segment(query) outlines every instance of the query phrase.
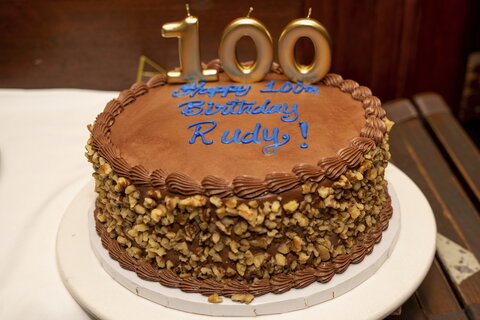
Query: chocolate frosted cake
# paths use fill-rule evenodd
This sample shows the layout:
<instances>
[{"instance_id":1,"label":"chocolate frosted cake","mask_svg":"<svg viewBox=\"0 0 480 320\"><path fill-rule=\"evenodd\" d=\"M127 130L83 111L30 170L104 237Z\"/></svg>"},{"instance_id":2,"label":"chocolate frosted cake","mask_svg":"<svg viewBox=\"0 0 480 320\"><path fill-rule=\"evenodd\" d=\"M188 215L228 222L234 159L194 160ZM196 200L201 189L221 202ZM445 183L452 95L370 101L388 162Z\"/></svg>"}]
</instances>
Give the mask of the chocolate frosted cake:
<instances>
[{"instance_id":1,"label":"chocolate frosted cake","mask_svg":"<svg viewBox=\"0 0 480 320\"><path fill-rule=\"evenodd\" d=\"M98 194L95 213L97 231L111 257L143 279L158 282L162 285L209 296L209 301L218 303L220 295L248 303L253 297L271 292L279 294L294 288L303 288L314 282L328 282L335 274L345 271L351 263L360 263L380 239L392 213L384 172L389 159L388 132L392 124L386 117L379 99L368 88L334 74L328 74L320 83L308 85L289 82L276 64L262 82L247 84L234 83L221 72L217 82L185 84L167 84L163 75L154 76L147 84L137 83L109 103L90 128L91 136L87 146L87 156L94 168L95 190ZM217 60L208 65L221 71Z\"/></svg>"}]
</instances>

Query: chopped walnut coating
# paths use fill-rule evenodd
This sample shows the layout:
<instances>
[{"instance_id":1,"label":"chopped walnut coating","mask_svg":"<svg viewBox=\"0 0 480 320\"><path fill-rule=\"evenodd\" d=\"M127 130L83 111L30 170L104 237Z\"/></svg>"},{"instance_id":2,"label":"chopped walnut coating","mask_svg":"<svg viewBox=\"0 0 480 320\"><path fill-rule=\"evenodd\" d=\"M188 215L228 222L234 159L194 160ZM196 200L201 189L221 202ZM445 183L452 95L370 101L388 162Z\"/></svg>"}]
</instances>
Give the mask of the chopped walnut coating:
<instances>
[{"instance_id":1,"label":"chopped walnut coating","mask_svg":"<svg viewBox=\"0 0 480 320\"><path fill-rule=\"evenodd\" d=\"M219 280L235 279L240 280L268 279L274 275L316 266L337 256L348 252L378 221L378 216L387 202L386 184L384 170L390 157L386 134L383 143L365 155L359 167L347 170L338 180L330 184L306 182L301 186L299 196L295 199L283 199L280 195L262 200L244 200L233 198L206 197L201 195L182 197L169 194L160 189L134 185L129 179L119 176L113 169L91 146L87 145L87 156L94 166L95 189L98 194L96 203L100 213L96 217L106 228L111 238L116 240L131 256L161 269L171 269L182 277L193 276L203 279L211 278ZM235 298L247 304L252 300L248 296Z\"/></svg>"}]
</instances>

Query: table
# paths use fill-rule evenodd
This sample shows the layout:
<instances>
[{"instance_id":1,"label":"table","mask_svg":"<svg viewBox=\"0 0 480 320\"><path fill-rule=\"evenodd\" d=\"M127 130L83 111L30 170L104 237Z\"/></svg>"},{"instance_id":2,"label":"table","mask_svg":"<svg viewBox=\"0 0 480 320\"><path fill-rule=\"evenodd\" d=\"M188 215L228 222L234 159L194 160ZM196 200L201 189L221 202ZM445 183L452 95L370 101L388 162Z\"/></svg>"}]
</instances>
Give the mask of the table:
<instances>
[{"instance_id":1,"label":"table","mask_svg":"<svg viewBox=\"0 0 480 320\"><path fill-rule=\"evenodd\" d=\"M0 319L89 319L88 315L78 306L65 289L57 272L54 253L56 232L61 218L70 201L88 180L92 170L83 155L85 142L88 138L87 123L91 123L109 99L116 97L116 92L66 89L32 90L0 89L0 219L0 232L5 240L0 265ZM441 98L436 95L428 94L416 96L411 100L399 100L385 105L390 117L397 122L391 135L391 148L394 163L415 181L427 197L434 211L440 234L480 257L480 232L479 204L480 176L478 166L480 157L477 150L451 115ZM387 319L480 319L480 273L475 273L459 283L455 282L445 257L438 254L425 280L417 291L402 307L401 315L392 315Z\"/></svg>"},{"instance_id":2,"label":"table","mask_svg":"<svg viewBox=\"0 0 480 320\"><path fill-rule=\"evenodd\" d=\"M392 155L392 162L410 176L425 194L435 214L439 236L437 240L437 251L436 258L426 278L415 294L403 305L401 316L390 316L389 319L480 319L480 273L477 271L461 282L455 280L456 270L448 266L449 250L444 245L445 237L469 251L478 259L480 255L480 217L479 213L480 185L480 156L478 150L449 111L450 109L439 95L432 93L415 95L412 99L401 99L384 104L388 117L397 123L391 134L390 144Z\"/></svg>"}]
</instances>

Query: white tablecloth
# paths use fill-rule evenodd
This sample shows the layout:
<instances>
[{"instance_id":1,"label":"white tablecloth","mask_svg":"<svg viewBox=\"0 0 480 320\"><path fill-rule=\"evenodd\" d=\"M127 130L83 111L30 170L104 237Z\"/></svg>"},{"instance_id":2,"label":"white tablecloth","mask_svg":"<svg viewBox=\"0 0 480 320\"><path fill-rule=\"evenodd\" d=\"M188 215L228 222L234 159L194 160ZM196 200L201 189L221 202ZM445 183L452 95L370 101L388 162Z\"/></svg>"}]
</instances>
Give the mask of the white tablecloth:
<instances>
[{"instance_id":1,"label":"white tablecloth","mask_svg":"<svg viewBox=\"0 0 480 320\"><path fill-rule=\"evenodd\" d=\"M13 89L0 89L0 233L2 240L0 260L0 319L89 319L87 315L73 299L65 288L58 273L55 254L55 243L58 226L66 208L75 195L90 179L92 170L84 155L84 148L88 135L87 124L92 122L108 101L118 95L114 92L68 89L27 90Z\"/></svg>"}]
</instances>

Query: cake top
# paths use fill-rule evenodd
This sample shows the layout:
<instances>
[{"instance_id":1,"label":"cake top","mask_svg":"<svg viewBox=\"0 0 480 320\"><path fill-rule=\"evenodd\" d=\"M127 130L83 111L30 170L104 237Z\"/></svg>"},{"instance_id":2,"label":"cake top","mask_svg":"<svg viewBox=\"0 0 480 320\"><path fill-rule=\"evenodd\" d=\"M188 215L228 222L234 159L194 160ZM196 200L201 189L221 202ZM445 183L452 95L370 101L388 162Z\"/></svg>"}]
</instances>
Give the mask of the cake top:
<instances>
[{"instance_id":1,"label":"cake top","mask_svg":"<svg viewBox=\"0 0 480 320\"><path fill-rule=\"evenodd\" d=\"M270 193L280 193L297 187L305 180L321 181L325 179L336 179L350 166L358 165L362 155L381 141L386 128L381 118L385 115L378 98L371 96L370 90L351 80L344 80L338 75L328 74L321 83L310 85L289 82L275 64L263 81L249 84L233 83L225 74L220 74L217 82L185 84L165 84L165 77L160 75L151 79L148 84L135 83L130 90L123 91L118 99L111 101L97 119L93 131L93 139L100 152L113 166L117 173L122 174L140 184L151 185L184 195L205 194L209 196L251 198Z\"/></svg>"}]
</instances>

